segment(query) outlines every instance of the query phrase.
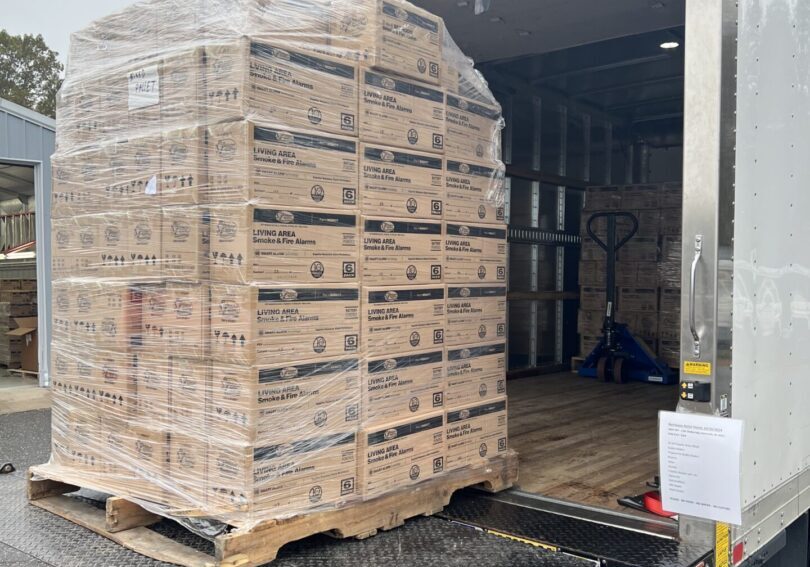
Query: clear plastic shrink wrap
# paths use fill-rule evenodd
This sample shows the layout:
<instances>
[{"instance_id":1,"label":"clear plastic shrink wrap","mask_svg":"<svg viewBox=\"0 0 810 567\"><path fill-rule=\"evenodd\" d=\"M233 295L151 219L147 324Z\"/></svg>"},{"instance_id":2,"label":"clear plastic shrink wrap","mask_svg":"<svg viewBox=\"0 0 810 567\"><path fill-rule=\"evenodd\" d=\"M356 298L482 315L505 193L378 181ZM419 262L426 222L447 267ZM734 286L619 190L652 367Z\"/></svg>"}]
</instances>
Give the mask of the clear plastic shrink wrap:
<instances>
[{"instance_id":1,"label":"clear plastic shrink wrap","mask_svg":"<svg viewBox=\"0 0 810 567\"><path fill-rule=\"evenodd\" d=\"M182 521L203 517L243 525L347 505L483 463L506 452L505 341L505 238L500 108L482 78L453 43L439 18L400 0L155 0L137 3L74 34L57 112L57 151L53 158L53 442L51 464L65 480L135 500L147 508Z\"/></svg>"}]
</instances>

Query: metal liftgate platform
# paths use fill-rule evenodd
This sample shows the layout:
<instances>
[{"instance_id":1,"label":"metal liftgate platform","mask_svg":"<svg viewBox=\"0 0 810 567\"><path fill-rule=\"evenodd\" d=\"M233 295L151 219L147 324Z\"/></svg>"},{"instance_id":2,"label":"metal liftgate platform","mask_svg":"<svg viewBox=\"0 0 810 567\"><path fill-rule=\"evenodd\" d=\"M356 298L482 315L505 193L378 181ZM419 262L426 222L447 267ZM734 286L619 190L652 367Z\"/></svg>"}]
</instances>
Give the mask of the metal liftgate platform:
<instances>
[{"instance_id":1,"label":"metal liftgate platform","mask_svg":"<svg viewBox=\"0 0 810 567\"><path fill-rule=\"evenodd\" d=\"M439 516L448 520L500 536L558 552L561 556L581 558L588 565L603 567L714 567L712 548L679 542L677 538L678 528L674 521L651 516L647 518L606 510L601 510L553 500L516 490L493 494L467 489L456 494L450 504Z\"/></svg>"}]
</instances>

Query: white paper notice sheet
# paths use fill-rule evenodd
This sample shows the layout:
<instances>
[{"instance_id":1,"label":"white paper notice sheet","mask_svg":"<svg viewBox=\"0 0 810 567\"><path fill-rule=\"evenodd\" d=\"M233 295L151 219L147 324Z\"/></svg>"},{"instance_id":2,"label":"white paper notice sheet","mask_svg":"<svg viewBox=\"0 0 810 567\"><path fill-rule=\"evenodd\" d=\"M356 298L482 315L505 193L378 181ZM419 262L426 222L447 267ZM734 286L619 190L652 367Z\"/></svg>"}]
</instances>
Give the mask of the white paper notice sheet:
<instances>
[{"instance_id":1,"label":"white paper notice sheet","mask_svg":"<svg viewBox=\"0 0 810 567\"><path fill-rule=\"evenodd\" d=\"M661 490L663 507L666 511L738 525L741 525L741 490L740 486L741 454L743 424L741 420L704 415L661 411L659 415L659 443Z\"/></svg>"}]
</instances>

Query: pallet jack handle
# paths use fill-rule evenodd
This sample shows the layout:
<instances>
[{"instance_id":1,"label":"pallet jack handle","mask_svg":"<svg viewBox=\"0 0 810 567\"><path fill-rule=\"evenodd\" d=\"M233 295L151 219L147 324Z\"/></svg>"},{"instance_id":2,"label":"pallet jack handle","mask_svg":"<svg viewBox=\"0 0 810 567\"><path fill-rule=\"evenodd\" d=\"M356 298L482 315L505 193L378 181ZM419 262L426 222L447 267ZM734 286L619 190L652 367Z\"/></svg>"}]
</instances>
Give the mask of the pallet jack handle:
<instances>
[{"instance_id":1,"label":"pallet jack handle","mask_svg":"<svg viewBox=\"0 0 810 567\"><path fill-rule=\"evenodd\" d=\"M616 289L615 276L616 252L632 239L638 230L638 219L631 213L624 211L617 211L613 212L598 212L591 215L586 224L587 232L594 242L606 252L606 308L603 326L604 339L608 350L612 351L616 343L615 334ZM607 242L603 241L594 233L592 225L598 218L607 218ZM617 218L626 218L630 220L631 228L624 236L617 241L616 228L616 222Z\"/></svg>"},{"instance_id":2,"label":"pallet jack handle","mask_svg":"<svg viewBox=\"0 0 810 567\"><path fill-rule=\"evenodd\" d=\"M638 220L632 213L621 211L619 212L600 212L592 214L587 221L586 229L589 236L594 242L608 253L608 245L604 242L593 232L592 227L593 222L599 218L608 218L608 224L610 225L612 219L615 225L615 219L620 217L629 218L632 224L632 228L619 242L614 244L613 251L614 253L624 246L638 232ZM615 227L613 233L615 241Z\"/></svg>"}]
</instances>

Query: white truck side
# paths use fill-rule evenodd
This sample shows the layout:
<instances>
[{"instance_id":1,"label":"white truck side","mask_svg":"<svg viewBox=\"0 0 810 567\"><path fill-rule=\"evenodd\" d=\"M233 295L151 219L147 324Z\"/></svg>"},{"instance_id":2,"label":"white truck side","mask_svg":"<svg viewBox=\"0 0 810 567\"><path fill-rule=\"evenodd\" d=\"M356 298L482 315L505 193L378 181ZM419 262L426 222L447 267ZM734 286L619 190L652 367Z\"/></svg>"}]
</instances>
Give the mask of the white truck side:
<instances>
[{"instance_id":1,"label":"white truck side","mask_svg":"<svg viewBox=\"0 0 810 567\"><path fill-rule=\"evenodd\" d=\"M711 542L730 529L727 564L718 556L717 565L733 565L762 558L764 549L810 507L810 330L807 303L810 298L810 42L810 3L802 0L686 0L684 187L681 348L682 378L711 384L711 402L680 402L678 411L707 413L744 421L741 473L743 524L729 527L691 518L680 518L681 538ZM683 363L696 361L708 375L684 375Z\"/></svg>"}]
</instances>

